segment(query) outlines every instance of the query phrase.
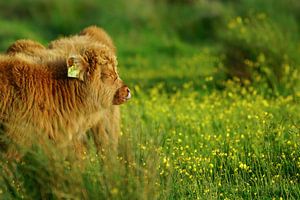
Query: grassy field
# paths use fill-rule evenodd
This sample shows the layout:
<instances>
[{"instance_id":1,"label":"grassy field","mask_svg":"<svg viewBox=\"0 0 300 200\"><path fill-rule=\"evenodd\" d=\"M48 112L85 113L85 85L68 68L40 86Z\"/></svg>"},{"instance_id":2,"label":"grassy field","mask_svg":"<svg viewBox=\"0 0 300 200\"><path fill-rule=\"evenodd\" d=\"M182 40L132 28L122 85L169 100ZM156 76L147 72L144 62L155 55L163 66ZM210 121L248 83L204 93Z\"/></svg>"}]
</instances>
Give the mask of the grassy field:
<instances>
[{"instance_id":1,"label":"grassy field","mask_svg":"<svg viewBox=\"0 0 300 200\"><path fill-rule=\"evenodd\" d=\"M91 141L90 151L79 160L70 155L68 159L62 157L56 148L45 154L38 145L30 149L20 150L26 153L21 162L8 161L3 158L0 165L0 199L261 199L300 199L300 87L299 82L300 56L300 3L296 0L242 0L212 1L182 0L170 1L166 0L96 1L89 0L49 1L12 0L8 3L0 2L0 48L3 53L10 43L19 38L30 38L46 44L59 36L78 33L85 26L96 24L105 28L112 36L118 49L119 70L122 78L132 88L133 99L122 107L122 131L117 155L97 155Z\"/></svg>"}]
</instances>

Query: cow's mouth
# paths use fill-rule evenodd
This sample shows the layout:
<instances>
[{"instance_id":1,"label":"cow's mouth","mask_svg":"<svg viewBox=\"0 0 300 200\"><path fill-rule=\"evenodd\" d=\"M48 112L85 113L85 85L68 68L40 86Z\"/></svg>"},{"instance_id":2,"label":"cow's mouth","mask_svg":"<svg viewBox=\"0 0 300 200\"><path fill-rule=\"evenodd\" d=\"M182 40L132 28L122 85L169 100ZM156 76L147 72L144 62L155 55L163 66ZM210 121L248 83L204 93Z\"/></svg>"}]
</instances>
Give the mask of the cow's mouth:
<instances>
[{"instance_id":1,"label":"cow's mouth","mask_svg":"<svg viewBox=\"0 0 300 200\"><path fill-rule=\"evenodd\" d=\"M126 102L127 101L131 98L131 94L130 89L126 86L122 86L124 87L119 88L114 96L113 103L115 105L119 105Z\"/></svg>"}]
</instances>

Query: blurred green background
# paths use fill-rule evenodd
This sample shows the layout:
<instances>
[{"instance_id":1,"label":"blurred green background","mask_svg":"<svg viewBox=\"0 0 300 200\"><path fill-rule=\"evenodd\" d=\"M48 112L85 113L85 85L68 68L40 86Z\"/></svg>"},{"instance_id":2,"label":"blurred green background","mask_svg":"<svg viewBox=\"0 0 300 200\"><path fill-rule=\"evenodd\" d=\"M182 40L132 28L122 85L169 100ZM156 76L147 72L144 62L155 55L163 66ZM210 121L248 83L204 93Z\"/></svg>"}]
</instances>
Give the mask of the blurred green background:
<instances>
[{"instance_id":1,"label":"blurred green background","mask_svg":"<svg viewBox=\"0 0 300 200\"><path fill-rule=\"evenodd\" d=\"M277 94L289 94L298 89L297 82L299 73L300 53L299 31L300 19L300 2L296 0L159 0L97 0L69 0L65 1L55 0L12 0L0 2L0 49L3 53L11 43L18 39L27 38L39 41L46 45L51 41L59 37L77 33L85 27L93 24L103 27L113 38L117 46L121 75L129 85L138 85L146 89L160 82L164 82L165 91L171 91L180 88L184 82L192 81L195 86L201 86L205 77L214 77L213 87L222 88L219 82L233 77L237 77L251 81L264 93Z\"/></svg>"}]
</instances>

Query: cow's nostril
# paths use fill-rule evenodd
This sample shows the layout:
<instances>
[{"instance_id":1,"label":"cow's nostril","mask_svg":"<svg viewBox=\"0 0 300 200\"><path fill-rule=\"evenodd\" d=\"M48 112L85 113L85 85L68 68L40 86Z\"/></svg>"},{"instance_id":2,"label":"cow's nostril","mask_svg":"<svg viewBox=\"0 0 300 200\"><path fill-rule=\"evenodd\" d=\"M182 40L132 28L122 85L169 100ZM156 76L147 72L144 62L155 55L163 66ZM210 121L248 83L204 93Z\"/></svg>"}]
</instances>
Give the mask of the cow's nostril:
<instances>
[{"instance_id":1,"label":"cow's nostril","mask_svg":"<svg viewBox=\"0 0 300 200\"><path fill-rule=\"evenodd\" d=\"M126 98L127 100L131 98L131 95L130 90L131 89L127 88L127 97Z\"/></svg>"}]
</instances>

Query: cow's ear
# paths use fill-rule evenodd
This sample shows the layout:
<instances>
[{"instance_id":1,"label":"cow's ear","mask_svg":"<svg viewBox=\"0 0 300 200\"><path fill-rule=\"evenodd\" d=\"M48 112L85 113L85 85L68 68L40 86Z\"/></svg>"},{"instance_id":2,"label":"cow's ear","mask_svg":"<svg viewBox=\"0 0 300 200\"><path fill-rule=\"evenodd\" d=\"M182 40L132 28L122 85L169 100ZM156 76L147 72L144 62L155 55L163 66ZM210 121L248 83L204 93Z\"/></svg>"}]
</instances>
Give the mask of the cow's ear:
<instances>
[{"instance_id":1,"label":"cow's ear","mask_svg":"<svg viewBox=\"0 0 300 200\"><path fill-rule=\"evenodd\" d=\"M68 73L68 77L75 78L79 79L79 80L83 81L87 70L87 65L84 60L80 55L71 55L67 60Z\"/></svg>"}]
</instances>

